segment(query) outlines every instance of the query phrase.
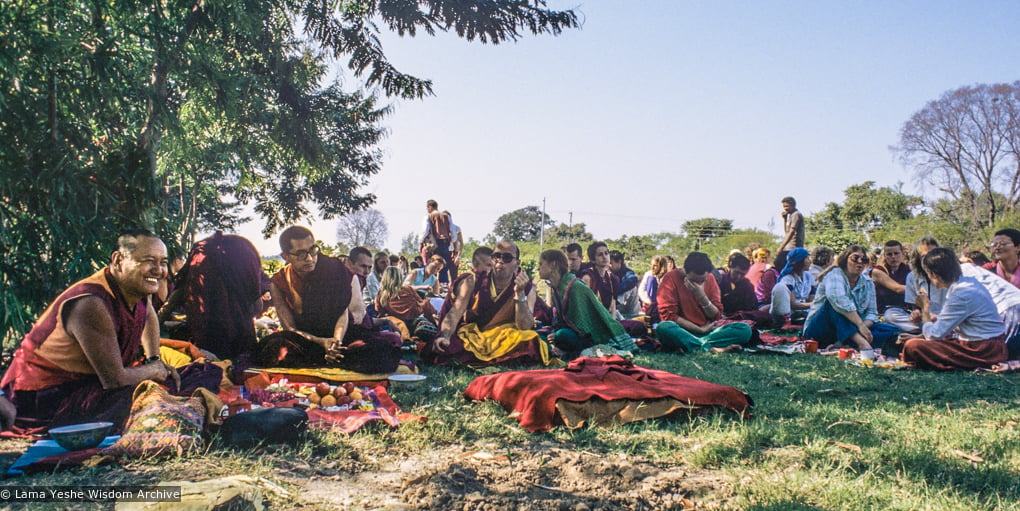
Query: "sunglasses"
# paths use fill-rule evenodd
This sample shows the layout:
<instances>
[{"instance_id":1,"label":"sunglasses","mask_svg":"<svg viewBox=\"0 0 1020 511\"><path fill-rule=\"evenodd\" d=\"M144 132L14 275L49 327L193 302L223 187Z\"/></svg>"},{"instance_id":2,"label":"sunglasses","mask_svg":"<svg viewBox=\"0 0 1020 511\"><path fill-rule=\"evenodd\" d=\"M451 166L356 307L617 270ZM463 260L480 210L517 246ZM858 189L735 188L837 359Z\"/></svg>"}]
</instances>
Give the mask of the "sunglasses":
<instances>
[{"instance_id":1,"label":"sunglasses","mask_svg":"<svg viewBox=\"0 0 1020 511\"><path fill-rule=\"evenodd\" d=\"M990 249L991 248L996 248L1005 247L1013 245L1013 243L1011 242L994 242L989 244Z\"/></svg>"},{"instance_id":2,"label":"sunglasses","mask_svg":"<svg viewBox=\"0 0 1020 511\"><path fill-rule=\"evenodd\" d=\"M494 264L497 260L502 260L502 262L506 264L512 262L515 258L514 254L506 253L492 253L492 259Z\"/></svg>"},{"instance_id":3,"label":"sunglasses","mask_svg":"<svg viewBox=\"0 0 1020 511\"><path fill-rule=\"evenodd\" d=\"M304 259L310 256L313 257L317 256L320 251L319 246L314 246L307 250L301 250L294 252L288 252L289 255L298 259Z\"/></svg>"},{"instance_id":4,"label":"sunglasses","mask_svg":"<svg viewBox=\"0 0 1020 511\"><path fill-rule=\"evenodd\" d=\"M854 263L864 264L868 264L870 261L869 257L865 255L864 256L860 255L851 255L849 258L850 261Z\"/></svg>"}]
</instances>

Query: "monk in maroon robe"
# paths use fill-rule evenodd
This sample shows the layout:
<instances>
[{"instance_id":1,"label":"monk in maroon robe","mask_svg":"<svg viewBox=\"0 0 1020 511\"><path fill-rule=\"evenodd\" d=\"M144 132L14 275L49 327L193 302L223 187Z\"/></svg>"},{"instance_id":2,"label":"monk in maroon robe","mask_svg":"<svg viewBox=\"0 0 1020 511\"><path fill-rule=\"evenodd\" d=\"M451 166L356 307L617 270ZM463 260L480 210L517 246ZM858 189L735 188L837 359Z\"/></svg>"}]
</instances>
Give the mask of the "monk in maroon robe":
<instances>
[{"instance_id":1,"label":"monk in maroon robe","mask_svg":"<svg viewBox=\"0 0 1020 511\"><path fill-rule=\"evenodd\" d=\"M394 371L399 363L401 342L399 334L376 330L362 300L360 282L346 265L338 259L319 253L314 237L308 229L296 226L286 229L281 235L280 243L283 257L289 264L272 277L271 295L283 329L293 332L325 349L328 360L343 368L364 373L380 373ZM260 348L258 361L273 359Z\"/></svg>"},{"instance_id":2,"label":"monk in maroon robe","mask_svg":"<svg viewBox=\"0 0 1020 511\"><path fill-rule=\"evenodd\" d=\"M149 297L158 291L160 282L167 274L167 250L161 240L148 231L136 230L120 236L118 250L111 255L111 265L74 284L57 297L22 341L0 386L17 408L16 426L27 428L43 428L92 421L111 421L119 430L127 419L135 386L145 380L166 381L174 390L180 386L180 378L174 368L160 361L158 320Z\"/></svg>"}]
</instances>

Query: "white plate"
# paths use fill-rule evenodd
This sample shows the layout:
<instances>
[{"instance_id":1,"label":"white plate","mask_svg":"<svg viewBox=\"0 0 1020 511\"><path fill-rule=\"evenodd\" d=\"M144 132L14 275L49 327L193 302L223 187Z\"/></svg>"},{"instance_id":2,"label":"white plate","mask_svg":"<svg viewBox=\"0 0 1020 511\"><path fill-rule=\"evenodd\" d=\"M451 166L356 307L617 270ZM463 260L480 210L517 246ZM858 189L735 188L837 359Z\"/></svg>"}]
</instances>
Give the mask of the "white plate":
<instances>
[{"instance_id":1,"label":"white plate","mask_svg":"<svg viewBox=\"0 0 1020 511\"><path fill-rule=\"evenodd\" d=\"M396 383L415 383L424 381L427 377L425 375L417 374L395 374L388 377L389 381Z\"/></svg>"}]
</instances>

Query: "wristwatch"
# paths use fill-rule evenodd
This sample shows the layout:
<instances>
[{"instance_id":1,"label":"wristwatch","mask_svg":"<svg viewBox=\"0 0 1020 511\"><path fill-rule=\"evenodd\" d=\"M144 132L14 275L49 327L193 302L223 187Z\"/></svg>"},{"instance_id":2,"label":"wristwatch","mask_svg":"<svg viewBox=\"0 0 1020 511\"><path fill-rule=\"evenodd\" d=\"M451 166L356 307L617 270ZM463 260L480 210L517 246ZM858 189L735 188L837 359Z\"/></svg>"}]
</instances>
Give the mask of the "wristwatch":
<instances>
[{"instance_id":1,"label":"wristwatch","mask_svg":"<svg viewBox=\"0 0 1020 511\"><path fill-rule=\"evenodd\" d=\"M527 302L529 296L525 295L523 297L519 299L515 299L515 301L519 303L523 303Z\"/></svg>"}]
</instances>

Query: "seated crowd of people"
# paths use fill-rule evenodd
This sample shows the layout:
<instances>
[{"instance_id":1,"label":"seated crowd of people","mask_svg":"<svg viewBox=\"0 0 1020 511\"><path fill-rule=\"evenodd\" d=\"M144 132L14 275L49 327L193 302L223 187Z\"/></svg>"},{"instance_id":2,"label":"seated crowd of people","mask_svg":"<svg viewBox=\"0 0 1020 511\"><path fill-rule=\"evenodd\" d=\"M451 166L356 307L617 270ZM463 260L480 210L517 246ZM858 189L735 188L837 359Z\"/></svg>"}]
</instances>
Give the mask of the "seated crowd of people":
<instances>
[{"instance_id":1,"label":"seated crowd of people","mask_svg":"<svg viewBox=\"0 0 1020 511\"><path fill-rule=\"evenodd\" d=\"M828 247L803 248L803 238L793 238L774 256L760 244L731 252L720 268L703 252L690 252L678 267L671 255L656 255L642 278L626 265L623 254L596 240L585 248L575 243L539 254L536 277L523 270L518 246L508 239L473 251L468 271L456 271L463 244L441 235L414 268L404 258L355 246L344 258L323 254L311 230L296 225L283 230L278 241L285 266L272 276L265 275L255 246L240 236L218 233L196 244L168 286L170 258L163 242L149 231L137 230L122 234L108 266L61 292L22 341L0 385L6 428L14 409L19 427L46 427L98 419L124 424L134 387L146 379L164 383L176 393L222 377L224 368L209 362L231 358L234 379L245 367L337 367L368 375L395 372L404 351L417 350L420 363L478 366L492 364L548 365L601 350L621 354L646 349L677 353L692 351L735 351L758 340L761 331L794 327L823 347L851 347L863 358L896 357L915 367L942 370L988 367L1018 356L1020 333L1020 230L1006 229L996 232L991 244L994 262L974 265L975 253L962 259L928 235L909 250L897 241L886 242L877 261L864 246L851 245L838 254ZM193 365L174 365L161 356L168 336L191 342ZM259 339L254 325L271 303L280 330ZM430 219L439 208L429 201ZM183 313L183 327L174 319Z\"/></svg>"}]
</instances>

